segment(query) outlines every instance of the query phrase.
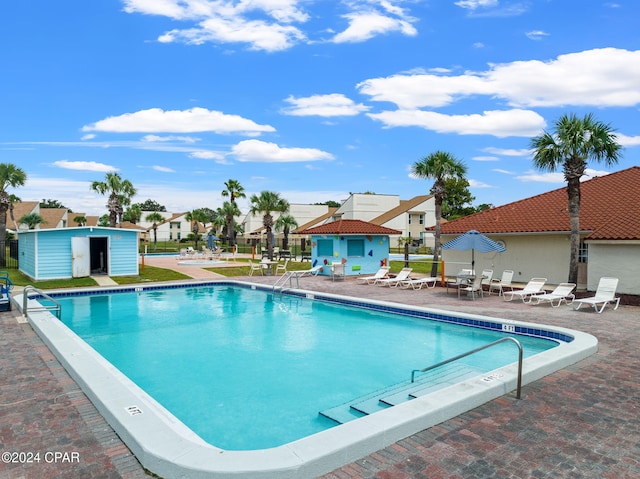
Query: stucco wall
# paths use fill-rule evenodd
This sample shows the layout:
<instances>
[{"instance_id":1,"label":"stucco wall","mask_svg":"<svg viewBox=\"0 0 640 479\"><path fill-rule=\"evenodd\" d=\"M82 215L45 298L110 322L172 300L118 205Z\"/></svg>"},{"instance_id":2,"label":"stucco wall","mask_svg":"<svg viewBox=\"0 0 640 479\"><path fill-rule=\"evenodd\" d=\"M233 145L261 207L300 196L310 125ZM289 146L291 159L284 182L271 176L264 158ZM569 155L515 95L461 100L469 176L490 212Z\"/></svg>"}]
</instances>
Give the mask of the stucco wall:
<instances>
[{"instance_id":1,"label":"stucco wall","mask_svg":"<svg viewBox=\"0 0 640 479\"><path fill-rule=\"evenodd\" d=\"M606 276L619 278L617 293L640 295L640 276L638 273L640 269L640 244L600 243L589 243L588 290L593 291L597 290L598 283L601 277Z\"/></svg>"},{"instance_id":2,"label":"stucco wall","mask_svg":"<svg viewBox=\"0 0 640 479\"><path fill-rule=\"evenodd\" d=\"M495 277L500 277L503 270L514 270L514 282L525 283L534 277L546 277L549 285L567 281L569 268L570 243L568 235L558 234L555 235L529 235L525 236L487 235L494 241L503 240L507 250L502 253L483 253L475 252L475 269L479 271L486 269L492 269ZM470 251L459 251L448 249L442 251L442 256L445 261L445 275L455 275L459 269L470 268L472 255ZM456 237L456 235L442 235L442 244Z\"/></svg>"},{"instance_id":3,"label":"stucco wall","mask_svg":"<svg viewBox=\"0 0 640 479\"><path fill-rule=\"evenodd\" d=\"M312 263L314 266L318 264L327 266L319 273L325 275L331 275L331 270L328 266L335 262L342 262L345 266L344 270L346 276L369 275L376 273L383 262L388 262L389 250L389 240L387 236L383 236L347 235L343 236L331 235L313 235L311 239L312 241ZM364 240L364 256L349 256L347 250L348 240ZM331 256L327 255L319 255L318 250L318 240L329 240L333 241L333 252Z\"/></svg>"}]
</instances>

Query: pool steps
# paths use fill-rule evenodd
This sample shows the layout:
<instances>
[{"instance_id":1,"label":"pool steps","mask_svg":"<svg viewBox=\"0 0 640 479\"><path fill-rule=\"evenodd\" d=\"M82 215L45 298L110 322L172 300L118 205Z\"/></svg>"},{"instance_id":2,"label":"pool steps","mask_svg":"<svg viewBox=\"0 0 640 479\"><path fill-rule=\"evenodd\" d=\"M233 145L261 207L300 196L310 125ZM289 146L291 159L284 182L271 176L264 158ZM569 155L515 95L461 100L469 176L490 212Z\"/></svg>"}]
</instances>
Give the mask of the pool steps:
<instances>
[{"instance_id":1,"label":"pool steps","mask_svg":"<svg viewBox=\"0 0 640 479\"><path fill-rule=\"evenodd\" d=\"M380 389L337 406L322 411L318 414L337 423L342 424L411 400L477 376L483 374L483 370L462 364L451 364L418 376L413 384L408 380L398 384Z\"/></svg>"}]
</instances>

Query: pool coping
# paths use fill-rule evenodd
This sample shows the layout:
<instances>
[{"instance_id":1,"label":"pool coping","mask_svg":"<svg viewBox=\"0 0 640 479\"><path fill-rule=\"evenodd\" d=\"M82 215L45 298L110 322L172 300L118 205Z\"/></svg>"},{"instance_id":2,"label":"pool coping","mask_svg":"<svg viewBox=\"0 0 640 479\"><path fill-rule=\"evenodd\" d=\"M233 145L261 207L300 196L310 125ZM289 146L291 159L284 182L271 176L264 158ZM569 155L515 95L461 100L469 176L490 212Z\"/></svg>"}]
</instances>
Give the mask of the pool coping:
<instances>
[{"instance_id":1,"label":"pool coping","mask_svg":"<svg viewBox=\"0 0 640 479\"><path fill-rule=\"evenodd\" d=\"M313 478L349 463L411 435L513 391L517 380L517 363L511 364L486 374L376 413L274 448L251 451L225 451L205 442L47 311L28 311L28 319L33 328L56 356L145 468L167 479L178 477L208 478L213 474L220 478ZM564 328L434 309L373 300L367 301L353 297L296 289L290 291L296 295L335 302L362 303L384 307L452 316L534 330L550 331L573 339L554 348L526 359L523 368L523 386L589 356L597 351L597 339L589 334ZM220 285L228 284L269 291L273 287L242 281L223 280L153 285L74 289L69 295ZM28 308L37 304L34 300L29 300ZM23 298L16 296L20 308ZM53 295L59 292L46 291Z\"/></svg>"}]
</instances>

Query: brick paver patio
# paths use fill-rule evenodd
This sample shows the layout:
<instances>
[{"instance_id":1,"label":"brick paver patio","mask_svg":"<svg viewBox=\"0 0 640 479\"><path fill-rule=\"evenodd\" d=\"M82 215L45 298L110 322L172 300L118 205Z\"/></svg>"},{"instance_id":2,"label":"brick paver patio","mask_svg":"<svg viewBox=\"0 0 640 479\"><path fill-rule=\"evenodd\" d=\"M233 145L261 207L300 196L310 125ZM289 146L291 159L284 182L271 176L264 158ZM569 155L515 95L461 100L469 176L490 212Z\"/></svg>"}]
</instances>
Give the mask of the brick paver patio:
<instances>
[{"instance_id":1,"label":"brick paver patio","mask_svg":"<svg viewBox=\"0 0 640 479\"><path fill-rule=\"evenodd\" d=\"M598 315L593 310L575 311L566 307L533 306L505 302L495 295L474 301L462 299L442 288L416 291L360 285L351 279L333 282L323 277L301 279L301 288L377 299L563 326L591 333L599 339L599 352L594 356L524 387L522 401L510 394L410 437L326 475L322 479L558 478L640 478L640 339L637 333L640 316L640 307L622 305L616 312L609 309ZM0 478L22 479L85 478L134 479L148 477L140 465L28 325L18 322L19 314L0 312L0 451L5 452L40 452L40 461L27 464L0 462ZM274 277L252 277L255 282L272 284Z\"/></svg>"}]
</instances>

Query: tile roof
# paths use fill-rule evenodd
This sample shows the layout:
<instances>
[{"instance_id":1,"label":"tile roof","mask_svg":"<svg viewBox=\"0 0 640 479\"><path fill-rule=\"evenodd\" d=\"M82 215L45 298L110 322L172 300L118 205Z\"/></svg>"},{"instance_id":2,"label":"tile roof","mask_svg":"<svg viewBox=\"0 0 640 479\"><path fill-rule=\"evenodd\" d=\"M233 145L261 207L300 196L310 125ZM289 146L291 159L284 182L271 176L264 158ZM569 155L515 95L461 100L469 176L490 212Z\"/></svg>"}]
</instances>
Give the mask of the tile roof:
<instances>
[{"instance_id":1,"label":"tile roof","mask_svg":"<svg viewBox=\"0 0 640 479\"><path fill-rule=\"evenodd\" d=\"M580 230L588 232L586 239L615 240L640 240L640 167L635 166L624 170L588 180L581 183L581 199ZM473 228L486 234L499 233L570 232L566 186L562 188L454 220L442 225L442 234L461 234Z\"/></svg>"},{"instance_id":2,"label":"tile roof","mask_svg":"<svg viewBox=\"0 0 640 479\"><path fill-rule=\"evenodd\" d=\"M334 234L345 235L394 235L401 234L401 231L389 228L360 220L352 219L342 219L315 227L306 229L298 232L300 234L326 234L330 235Z\"/></svg>"}]
</instances>

